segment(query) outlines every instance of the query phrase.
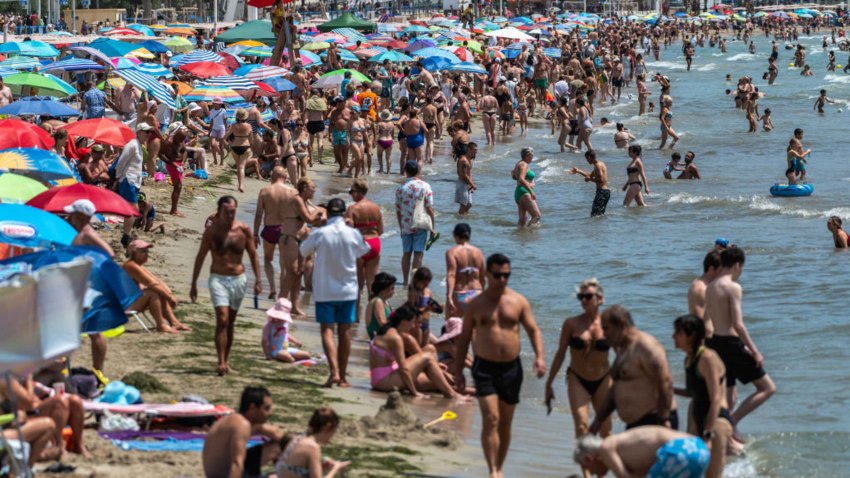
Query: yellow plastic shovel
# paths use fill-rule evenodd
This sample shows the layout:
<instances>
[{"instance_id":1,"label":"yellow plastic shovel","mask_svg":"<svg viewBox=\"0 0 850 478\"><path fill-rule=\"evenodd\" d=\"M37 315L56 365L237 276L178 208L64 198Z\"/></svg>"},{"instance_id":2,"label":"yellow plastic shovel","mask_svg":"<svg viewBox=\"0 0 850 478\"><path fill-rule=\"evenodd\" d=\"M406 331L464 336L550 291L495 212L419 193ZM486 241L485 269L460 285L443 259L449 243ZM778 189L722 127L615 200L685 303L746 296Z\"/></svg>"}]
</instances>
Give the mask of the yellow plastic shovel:
<instances>
[{"instance_id":1,"label":"yellow plastic shovel","mask_svg":"<svg viewBox=\"0 0 850 478\"><path fill-rule=\"evenodd\" d=\"M440 417L428 423L422 427L426 429L441 422L446 421L451 421L457 419L457 414L451 411L445 411Z\"/></svg>"}]
</instances>

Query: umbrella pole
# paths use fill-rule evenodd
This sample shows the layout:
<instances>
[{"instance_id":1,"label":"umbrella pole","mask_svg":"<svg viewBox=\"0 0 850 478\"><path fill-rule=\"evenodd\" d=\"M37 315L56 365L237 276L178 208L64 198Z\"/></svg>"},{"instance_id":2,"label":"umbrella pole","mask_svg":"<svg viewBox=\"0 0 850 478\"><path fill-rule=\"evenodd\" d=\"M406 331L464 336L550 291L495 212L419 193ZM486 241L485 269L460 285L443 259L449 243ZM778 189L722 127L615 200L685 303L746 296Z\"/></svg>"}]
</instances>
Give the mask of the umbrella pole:
<instances>
[{"instance_id":1,"label":"umbrella pole","mask_svg":"<svg viewBox=\"0 0 850 478\"><path fill-rule=\"evenodd\" d=\"M14 420L15 426L18 436L18 442L20 443L23 459L24 476L27 478L32 478L32 474L29 465L29 458L25 452L24 442L25 442L22 432L20 420L19 416L17 412L16 395L11 385L11 371L7 370L5 373L6 388L8 392L8 396L11 403L11 408L15 418ZM3 440L6 444L10 457L11 465L17 477L20 471L20 467L15 454L4 437Z\"/></svg>"}]
</instances>

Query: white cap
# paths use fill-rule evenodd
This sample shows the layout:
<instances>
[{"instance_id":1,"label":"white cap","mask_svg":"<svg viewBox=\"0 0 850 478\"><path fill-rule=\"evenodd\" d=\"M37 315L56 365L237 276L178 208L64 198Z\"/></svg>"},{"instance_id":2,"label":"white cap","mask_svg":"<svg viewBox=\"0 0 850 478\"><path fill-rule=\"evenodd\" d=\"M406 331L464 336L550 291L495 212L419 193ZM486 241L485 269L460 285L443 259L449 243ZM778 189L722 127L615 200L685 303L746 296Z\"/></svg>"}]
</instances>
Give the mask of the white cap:
<instances>
[{"instance_id":1,"label":"white cap","mask_svg":"<svg viewBox=\"0 0 850 478\"><path fill-rule=\"evenodd\" d=\"M73 203L69 205L64 207L64 211L69 214L76 213L81 213L85 215L90 217L95 215L96 211L96 207L90 200L86 199L78 199Z\"/></svg>"},{"instance_id":2,"label":"white cap","mask_svg":"<svg viewBox=\"0 0 850 478\"><path fill-rule=\"evenodd\" d=\"M154 130L154 128L149 124L144 122L136 125L136 131L144 131L149 132Z\"/></svg>"}]
</instances>

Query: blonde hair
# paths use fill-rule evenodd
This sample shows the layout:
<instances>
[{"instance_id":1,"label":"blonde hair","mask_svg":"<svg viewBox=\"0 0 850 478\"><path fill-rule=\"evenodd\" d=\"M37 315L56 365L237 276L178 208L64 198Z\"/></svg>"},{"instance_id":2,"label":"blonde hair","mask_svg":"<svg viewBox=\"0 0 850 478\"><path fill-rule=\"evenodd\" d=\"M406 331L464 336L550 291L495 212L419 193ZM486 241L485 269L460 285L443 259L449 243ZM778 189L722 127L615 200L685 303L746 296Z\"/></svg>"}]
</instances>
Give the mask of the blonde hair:
<instances>
[{"instance_id":1,"label":"blonde hair","mask_svg":"<svg viewBox=\"0 0 850 478\"><path fill-rule=\"evenodd\" d=\"M579 438L577 442L573 457L576 464L584 465L588 456L593 455L598 455L598 454L603 442L602 438L595 435L587 434Z\"/></svg>"},{"instance_id":2,"label":"blonde hair","mask_svg":"<svg viewBox=\"0 0 850 478\"><path fill-rule=\"evenodd\" d=\"M246 120L248 117L248 111L243 108L239 108L235 113L235 118L238 120Z\"/></svg>"},{"instance_id":3,"label":"blonde hair","mask_svg":"<svg viewBox=\"0 0 850 478\"><path fill-rule=\"evenodd\" d=\"M576 286L575 291L577 293L581 292L581 290L591 287L596 287L597 295L600 297L604 296L604 292L603 288L598 280L594 277L595 278L590 278L582 281Z\"/></svg>"},{"instance_id":4,"label":"blonde hair","mask_svg":"<svg viewBox=\"0 0 850 478\"><path fill-rule=\"evenodd\" d=\"M315 186L315 184L313 180L308 177L302 177L297 183L296 187L299 193L301 193L309 186Z\"/></svg>"}]
</instances>

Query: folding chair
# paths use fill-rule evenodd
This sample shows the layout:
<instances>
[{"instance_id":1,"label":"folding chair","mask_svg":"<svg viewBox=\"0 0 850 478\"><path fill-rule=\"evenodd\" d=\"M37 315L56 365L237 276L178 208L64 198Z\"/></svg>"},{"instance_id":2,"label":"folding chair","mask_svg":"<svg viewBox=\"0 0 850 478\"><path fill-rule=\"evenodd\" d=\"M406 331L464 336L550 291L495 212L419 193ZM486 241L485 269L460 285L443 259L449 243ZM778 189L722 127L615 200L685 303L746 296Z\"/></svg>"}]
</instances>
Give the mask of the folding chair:
<instances>
[{"instance_id":1,"label":"folding chair","mask_svg":"<svg viewBox=\"0 0 850 478\"><path fill-rule=\"evenodd\" d=\"M150 328L155 328L155 322L143 311L128 310L125 312L128 318L134 318L141 326L146 332L150 332ZM150 323L150 327L146 324Z\"/></svg>"}]
</instances>

